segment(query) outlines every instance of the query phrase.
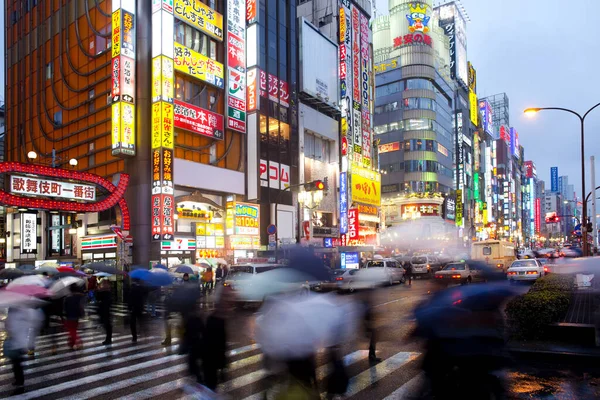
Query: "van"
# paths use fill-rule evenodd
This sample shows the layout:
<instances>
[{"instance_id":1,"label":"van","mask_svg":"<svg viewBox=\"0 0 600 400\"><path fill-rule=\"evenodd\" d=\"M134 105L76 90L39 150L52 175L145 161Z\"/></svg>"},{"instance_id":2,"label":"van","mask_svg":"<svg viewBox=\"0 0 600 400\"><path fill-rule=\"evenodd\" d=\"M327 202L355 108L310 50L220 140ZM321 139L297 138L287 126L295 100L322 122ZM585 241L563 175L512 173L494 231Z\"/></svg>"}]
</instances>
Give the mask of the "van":
<instances>
[{"instance_id":1,"label":"van","mask_svg":"<svg viewBox=\"0 0 600 400\"><path fill-rule=\"evenodd\" d=\"M389 285L391 285L395 282L405 283L405 271L402 267L399 261L389 258L385 259L380 259L370 260L366 262L366 268L382 268L384 273L387 277Z\"/></svg>"},{"instance_id":2,"label":"van","mask_svg":"<svg viewBox=\"0 0 600 400\"><path fill-rule=\"evenodd\" d=\"M251 304L260 305L268 297L283 292L287 292L295 290L303 290L308 291L307 283L300 282L287 281L285 276L289 276L288 269L282 264L255 264L250 263L231 266L223 286L231 288L235 294L234 301L246 304Z\"/></svg>"},{"instance_id":3,"label":"van","mask_svg":"<svg viewBox=\"0 0 600 400\"><path fill-rule=\"evenodd\" d=\"M432 274L440 269L440 264L436 257L429 255L421 255L417 256L413 256L411 259L412 273L415 274Z\"/></svg>"},{"instance_id":4,"label":"van","mask_svg":"<svg viewBox=\"0 0 600 400\"><path fill-rule=\"evenodd\" d=\"M506 241L496 240L486 240L472 243L471 252L471 259L484 262L489 265L493 266L505 272L515 259L516 260L515 248L514 244Z\"/></svg>"}]
</instances>

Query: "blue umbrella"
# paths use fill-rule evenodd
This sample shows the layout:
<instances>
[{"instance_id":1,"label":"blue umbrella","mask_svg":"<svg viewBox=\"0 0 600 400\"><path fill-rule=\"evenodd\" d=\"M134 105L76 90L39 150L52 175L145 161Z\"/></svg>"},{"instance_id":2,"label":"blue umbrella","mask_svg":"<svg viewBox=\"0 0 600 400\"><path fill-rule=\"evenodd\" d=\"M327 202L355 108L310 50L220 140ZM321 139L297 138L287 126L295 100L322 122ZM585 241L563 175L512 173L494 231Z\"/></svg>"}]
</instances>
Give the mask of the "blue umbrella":
<instances>
[{"instance_id":1,"label":"blue umbrella","mask_svg":"<svg viewBox=\"0 0 600 400\"><path fill-rule=\"evenodd\" d=\"M24 272L30 272L35 270L35 266L33 265L26 264L24 265L20 265L16 267L18 269Z\"/></svg>"},{"instance_id":2,"label":"blue umbrella","mask_svg":"<svg viewBox=\"0 0 600 400\"><path fill-rule=\"evenodd\" d=\"M158 287L171 285L174 279L167 273L153 273L148 270L138 269L130 273L130 277L134 279L138 279L142 281L148 285Z\"/></svg>"},{"instance_id":3,"label":"blue umbrella","mask_svg":"<svg viewBox=\"0 0 600 400\"><path fill-rule=\"evenodd\" d=\"M194 274L194 270L190 267L186 265L181 265L177 267L176 268L174 272L179 273L192 275Z\"/></svg>"},{"instance_id":4,"label":"blue umbrella","mask_svg":"<svg viewBox=\"0 0 600 400\"><path fill-rule=\"evenodd\" d=\"M158 265L153 266L153 269L158 269L167 270L169 269L165 266L161 264L156 264Z\"/></svg>"}]
</instances>

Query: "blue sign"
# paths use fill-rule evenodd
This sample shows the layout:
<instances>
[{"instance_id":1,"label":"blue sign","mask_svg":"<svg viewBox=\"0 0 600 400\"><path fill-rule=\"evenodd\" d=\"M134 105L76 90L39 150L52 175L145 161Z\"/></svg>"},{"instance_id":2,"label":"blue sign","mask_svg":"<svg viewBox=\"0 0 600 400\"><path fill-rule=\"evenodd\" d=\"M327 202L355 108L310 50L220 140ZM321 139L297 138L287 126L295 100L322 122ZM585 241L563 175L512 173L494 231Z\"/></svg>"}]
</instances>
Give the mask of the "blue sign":
<instances>
[{"instance_id":1,"label":"blue sign","mask_svg":"<svg viewBox=\"0 0 600 400\"><path fill-rule=\"evenodd\" d=\"M558 167L551 167L551 192L558 192L559 190Z\"/></svg>"},{"instance_id":2,"label":"blue sign","mask_svg":"<svg viewBox=\"0 0 600 400\"><path fill-rule=\"evenodd\" d=\"M359 257L359 253L341 253L341 267L342 269L351 268L359 268L360 259Z\"/></svg>"},{"instance_id":3,"label":"blue sign","mask_svg":"<svg viewBox=\"0 0 600 400\"><path fill-rule=\"evenodd\" d=\"M347 184L347 172L341 172L340 175L340 186L339 184L340 192L339 202L340 206L340 234L348 234L348 207Z\"/></svg>"},{"instance_id":4,"label":"blue sign","mask_svg":"<svg viewBox=\"0 0 600 400\"><path fill-rule=\"evenodd\" d=\"M493 123L493 118L492 109L490 103L486 100L479 100L479 109L483 117L482 123L484 131L486 131L490 136L494 136Z\"/></svg>"},{"instance_id":5,"label":"blue sign","mask_svg":"<svg viewBox=\"0 0 600 400\"><path fill-rule=\"evenodd\" d=\"M326 248L332 248L333 246L333 238L324 238L323 241L323 247Z\"/></svg>"},{"instance_id":6,"label":"blue sign","mask_svg":"<svg viewBox=\"0 0 600 400\"><path fill-rule=\"evenodd\" d=\"M511 127L510 130L510 145L511 155L517 158L521 158L520 157L519 138L516 129Z\"/></svg>"},{"instance_id":7,"label":"blue sign","mask_svg":"<svg viewBox=\"0 0 600 400\"><path fill-rule=\"evenodd\" d=\"M267 229L267 233L270 235L275 235L277 231L277 229L275 225L274 224L270 224Z\"/></svg>"}]
</instances>

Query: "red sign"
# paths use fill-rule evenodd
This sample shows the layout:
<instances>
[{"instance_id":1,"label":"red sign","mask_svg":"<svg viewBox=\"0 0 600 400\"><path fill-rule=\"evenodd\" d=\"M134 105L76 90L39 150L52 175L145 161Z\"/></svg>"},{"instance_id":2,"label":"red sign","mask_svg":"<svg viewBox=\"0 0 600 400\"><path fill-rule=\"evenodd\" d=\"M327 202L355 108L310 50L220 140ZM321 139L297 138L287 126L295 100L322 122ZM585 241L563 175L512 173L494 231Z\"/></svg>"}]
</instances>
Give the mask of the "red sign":
<instances>
[{"instance_id":1,"label":"red sign","mask_svg":"<svg viewBox=\"0 0 600 400\"><path fill-rule=\"evenodd\" d=\"M187 103L176 100L174 100L174 126L183 129L209 137L217 139L223 139L224 126L223 117L222 115L192 105Z\"/></svg>"},{"instance_id":2,"label":"red sign","mask_svg":"<svg viewBox=\"0 0 600 400\"><path fill-rule=\"evenodd\" d=\"M391 142L393 143L388 143L379 145L379 152L380 154L390 152L398 151L400 150L400 146L399 142Z\"/></svg>"},{"instance_id":3,"label":"red sign","mask_svg":"<svg viewBox=\"0 0 600 400\"><path fill-rule=\"evenodd\" d=\"M413 33L402 36L399 36L393 39L393 47L395 48L408 45L421 45L426 44L424 45L432 46L432 39L429 35L418 32Z\"/></svg>"},{"instance_id":4,"label":"red sign","mask_svg":"<svg viewBox=\"0 0 600 400\"><path fill-rule=\"evenodd\" d=\"M268 93L267 90L267 73L259 69L260 73L259 88L261 97L267 97L274 102L278 102L285 107L289 107L289 87L287 82L279 80L275 75L268 74Z\"/></svg>"},{"instance_id":5,"label":"red sign","mask_svg":"<svg viewBox=\"0 0 600 400\"><path fill-rule=\"evenodd\" d=\"M409 204L401 206L401 214L403 218L409 219L419 217L438 216L440 215L439 211L440 205L436 204L425 204L421 203L419 204Z\"/></svg>"},{"instance_id":6,"label":"red sign","mask_svg":"<svg viewBox=\"0 0 600 400\"><path fill-rule=\"evenodd\" d=\"M534 212L535 233L539 233L541 230L541 199L536 197L535 202L535 214Z\"/></svg>"},{"instance_id":7,"label":"red sign","mask_svg":"<svg viewBox=\"0 0 600 400\"><path fill-rule=\"evenodd\" d=\"M348 137L344 136L342 138L342 154L343 156L347 155L348 147L348 143L347 138Z\"/></svg>"},{"instance_id":8,"label":"red sign","mask_svg":"<svg viewBox=\"0 0 600 400\"><path fill-rule=\"evenodd\" d=\"M360 56L361 58L360 49L360 24L359 11L357 7L353 5L352 10L352 25L353 39L352 43L353 69L353 100L360 103L361 101L361 84L360 77L361 79Z\"/></svg>"},{"instance_id":9,"label":"red sign","mask_svg":"<svg viewBox=\"0 0 600 400\"><path fill-rule=\"evenodd\" d=\"M302 226L303 224L304 237L305 235L306 240L310 240L310 222L308 221L303 221Z\"/></svg>"},{"instance_id":10,"label":"red sign","mask_svg":"<svg viewBox=\"0 0 600 400\"><path fill-rule=\"evenodd\" d=\"M100 201L92 203L83 203L71 201L61 201L42 198L23 197L0 190L0 204L13 207L48 210L70 211L83 213L104 211L113 207L118 204L121 210L122 226L124 230L129 230L130 218L126 202L123 198L130 179L129 174L121 173L118 186L100 176L91 173L74 171L51 167L13 162L2 162L0 166L0 174L13 173L30 174L40 177L51 177L66 180L71 180L94 184L105 188L110 194Z\"/></svg>"},{"instance_id":11,"label":"red sign","mask_svg":"<svg viewBox=\"0 0 600 400\"><path fill-rule=\"evenodd\" d=\"M340 67L339 72L340 76L340 80L345 80L347 76L347 65L346 61L347 53L347 49L345 45L343 45L339 47L339 57Z\"/></svg>"},{"instance_id":12,"label":"red sign","mask_svg":"<svg viewBox=\"0 0 600 400\"><path fill-rule=\"evenodd\" d=\"M133 103L134 97L134 89L135 83L134 79L135 61L132 59L121 55L112 59L111 93L111 96L114 102L121 100L129 103Z\"/></svg>"},{"instance_id":13,"label":"red sign","mask_svg":"<svg viewBox=\"0 0 600 400\"><path fill-rule=\"evenodd\" d=\"M360 231L358 215L359 214L358 209L354 208L348 210L348 241L350 245L355 241L359 240L359 229Z\"/></svg>"},{"instance_id":14,"label":"red sign","mask_svg":"<svg viewBox=\"0 0 600 400\"><path fill-rule=\"evenodd\" d=\"M510 135L510 131L505 125L501 125L500 128L500 137L506 144L510 144L511 140Z\"/></svg>"},{"instance_id":15,"label":"red sign","mask_svg":"<svg viewBox=\"0 0 600 400\"><path fill-rule=\"evenodd\" d=\"M247 110L248 112L256 110L258 107L257 79L257 71L259 71L255 68L247 71Z\"/></svg>"},{"instance_id":16,"label":"red sign","mask_svg":"<svg viewBox=\"0 0 600 400\"><path fill-rule=\"evenodd\" d=\"M245 69L245 64L244 41L243 39L231 32L228 32L228 66L236 69L241 70Z\"/></svg>"},{"instance_id":17,"label":"red sign","mask_svg":"<svg viewBox=\"0 0 600 400\"><path fill-rule=\"evenodd\" d=\"M526 172L526 178L533 178L534 176L534 169L533 162L531 161L525 161L524 164Z\"/></svg>"}]
</instances>

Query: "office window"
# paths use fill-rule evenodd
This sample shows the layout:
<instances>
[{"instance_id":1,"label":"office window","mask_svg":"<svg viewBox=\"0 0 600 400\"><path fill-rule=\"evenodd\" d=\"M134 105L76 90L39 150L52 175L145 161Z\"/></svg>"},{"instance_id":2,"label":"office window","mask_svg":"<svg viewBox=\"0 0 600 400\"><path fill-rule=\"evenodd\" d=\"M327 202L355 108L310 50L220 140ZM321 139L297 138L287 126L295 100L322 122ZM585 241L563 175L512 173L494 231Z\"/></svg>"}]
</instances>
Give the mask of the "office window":
<instances>
[{"instance_id":1,"label":"office window","mask_svg":"<svg viewBox=\"0 0 600 400\"><path fill-rule=\"evenodd\" d=\"M448 149L444 146L439 143L438 142L437 149L438 147L438 152L446 156L450 155L449 154Z\"/></svg>"},{"instance_id":2,"label":"office window","mask_svg":"<svg viewBox=\"0 0 600 400\"><path fill-rule=\"evenodd\" d=\"M306 133L304 137L304 153L305 157L319 161L325 163L330 163L330 148L331 144L329 140L320 137L312 134Z\"/></svg>"}]
</instances>

